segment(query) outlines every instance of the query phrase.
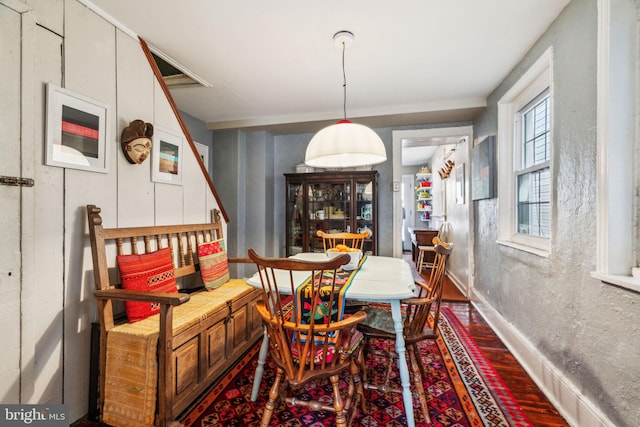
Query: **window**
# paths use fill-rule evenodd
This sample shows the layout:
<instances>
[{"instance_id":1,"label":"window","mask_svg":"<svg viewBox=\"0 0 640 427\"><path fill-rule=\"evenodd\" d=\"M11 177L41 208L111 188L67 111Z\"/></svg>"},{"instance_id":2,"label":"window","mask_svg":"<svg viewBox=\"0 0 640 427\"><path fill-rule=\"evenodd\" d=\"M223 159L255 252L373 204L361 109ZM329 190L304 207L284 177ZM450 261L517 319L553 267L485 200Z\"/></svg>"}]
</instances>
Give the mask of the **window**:
<instances>
[{"instance_id":1,"label":"window","mask_svg":"<svg viewBox=\"0 0 640 427\"><path fill-rule=\"evenodd\" d=\"M516 170L517 212L517 233L546 238L550 237L550 157L551 135L550 130L551 126L550 101L549 95L547 91L542 97L537 99L516 114L515 125L518 134L515 139L516 149L520 151L520 167Z\"/></svg>"},{"instance_id":2,"label":"window","mask_svg":"<svg viewBox=\"0 0 640 427\"><path fill-rule=\"evenodd\" d=\"M597 88L597 138L598 142L597 205L597 264L592 276L608 283L640 293L640 278L632 277L632 268L640 265L640 209L640 202L639 147L638 108L640 101L640 69L638 60L640 56L640 47L638 43L640 32L640 22L636 0L617 1L609 0L600 0L598 5ZM628 179L635 173L635 179Z\"/></svg>"},{"instance_id":3,"label":"window","mask_svg":"<svg viewBox=\"0 0 640 427\"><path fill-rule=\"evenodd\" d=\"M551 247L550 243L553 227L552 209L553 191L551 171L552 153L552 116L553 106L552 73L552 51L550 47L498 102L498 154L500 161L498 172L498 205L499 221L498 225L499 243L547 257Z\"/></svg>"}]
</instances>

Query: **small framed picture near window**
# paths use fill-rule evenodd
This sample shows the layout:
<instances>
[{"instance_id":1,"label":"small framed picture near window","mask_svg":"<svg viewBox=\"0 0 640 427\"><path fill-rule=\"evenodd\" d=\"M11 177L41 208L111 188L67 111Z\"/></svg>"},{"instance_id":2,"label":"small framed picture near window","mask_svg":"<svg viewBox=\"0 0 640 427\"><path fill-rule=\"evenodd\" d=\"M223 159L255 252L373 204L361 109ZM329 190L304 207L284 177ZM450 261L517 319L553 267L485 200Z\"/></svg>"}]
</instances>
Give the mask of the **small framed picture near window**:
<instances>
[{"instance_id":1,"label":"small framed picture near window","mask_svg":"<svg viewBox=\"0 0 640 427\"><path fill-rule=\"evenodd\" d=\"M46 141L45 164L52 166L85 170L96 172L107 173L108 146L107 123L109 111L107 106L99 102L77 94L49 82L47 90Z\"/></svg>"},{"instance_id":2,"label":"small framed picture near window","mask_svg":"<svg viewBox=\"0 0 640 427\"><path fill-rule=\"evenodd\" d=\"M178 185L182 184L183 146L183 134L156 127L154 131L154 140L152 148L152 181Z\"/></svg>"},{"instance_id":3,"label":"small framed picture near window","mask_svg":"<svg viewBox=\"0 0 640 427\"><path fill-rule=\"evenodd\" d=\"M465 204L465 167L464 163L463 163L455 167L455 177L456 199L456 204Z\"/></svg>"}]
</instances>

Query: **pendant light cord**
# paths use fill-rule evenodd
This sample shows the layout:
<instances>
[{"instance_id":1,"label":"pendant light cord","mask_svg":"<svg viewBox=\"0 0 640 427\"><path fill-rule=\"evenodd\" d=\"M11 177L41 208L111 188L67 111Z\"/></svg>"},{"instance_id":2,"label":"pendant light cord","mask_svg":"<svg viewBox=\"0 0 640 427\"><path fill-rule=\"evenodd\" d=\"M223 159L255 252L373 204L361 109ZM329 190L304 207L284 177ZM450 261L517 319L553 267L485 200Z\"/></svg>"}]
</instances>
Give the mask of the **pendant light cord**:
<instances>
[{"instance_id":1,"label":"pendant light cord","mask_svg":"<svg viewBox=\"0 0 640 427\"><path fill-rule=\"evenodd\" d=\"M345 55L346 45L344 41L342 43L342 60L343 82L343 108L344 120L347 120L346 109L346 100L347 96L346 87L347 83L346 82L345 61Z\"/></svg>"}]
</instances>

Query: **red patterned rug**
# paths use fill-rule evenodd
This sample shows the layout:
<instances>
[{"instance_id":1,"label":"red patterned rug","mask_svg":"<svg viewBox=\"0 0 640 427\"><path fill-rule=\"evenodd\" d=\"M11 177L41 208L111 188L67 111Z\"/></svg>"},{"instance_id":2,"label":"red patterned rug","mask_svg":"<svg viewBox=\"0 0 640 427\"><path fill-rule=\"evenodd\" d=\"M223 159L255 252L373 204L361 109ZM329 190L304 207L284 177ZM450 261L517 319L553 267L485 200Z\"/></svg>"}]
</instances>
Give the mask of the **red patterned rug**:
<instances>
[{"instance_id":1,"label":"red patterned rug","mask_svg":"<svg viewBox=\"0 0 640 427\"><path fill-rule=\"evenodd\" d=\"M456 317L449 309L443 307L440 325L441 337L436 341L428 341L420 344L420 350L428 376L423 378L432 425L437 427L492 426L500 427L532 425L501 379ZM256 403L250 401L252 382L258 356L259 345L256 345L211 391L181 422L187 427L224 426L258 426L275 370L267 358L262 386ZM357 413L352 425L369 427L406 425L402 396L398 393L382 394L373 390L365 390L368 414ZM313 412L301 407L288 407L281 402L271 420L271 426L330 426L335 424L335 415L330 412ZM370 381L379 381L384 372L386 359L373 357L366 360ZM316 398L324 394L330 395L330 389L321 385L308 385L298 397L305 400L305 396ZM418 401L414 398L414 410L417 426L427 426L422 419ZM399 388L399 375L394 368L394 380ZM382 341L375 344L382 346L393 345L389 342Z\"/></svg>"}]
</instances>

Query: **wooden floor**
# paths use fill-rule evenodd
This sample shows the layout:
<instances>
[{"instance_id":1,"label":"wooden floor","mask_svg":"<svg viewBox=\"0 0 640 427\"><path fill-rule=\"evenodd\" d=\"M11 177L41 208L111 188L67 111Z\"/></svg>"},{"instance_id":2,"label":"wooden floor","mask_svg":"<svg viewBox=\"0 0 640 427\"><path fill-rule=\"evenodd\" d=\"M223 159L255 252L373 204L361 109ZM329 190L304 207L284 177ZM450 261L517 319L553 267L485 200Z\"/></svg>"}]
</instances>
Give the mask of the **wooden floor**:
<instances>
[{"instance_id":1,"label":"wooden floor","mask_svg":"<svg viewBox=\"0 0 640 427\"><path fill-rule=\"evenodd\" d=\"M503 380L534 426L540 427L570 426L548 400L525 371L484 320L478 311L470 303L458 302L443 302L443 306L450 308L465 327L491 364Z\"/></svg>"},{"instance_id":2,"label":"wooden floor","mask_svg":"<svg viewBox=\"0 0 640 427\"><path fill-rule=\"evenodd\" d=\"M444 286L449 298L443 298L443 305L451 309L466 328L484 354L499 374L534 426L539 427L549 427L568 426L568 424L543 394L517 361L491 329L473 305L472 306L449 280ZM105 425L84 420L72 425L75 427L93 427ZM414 268L414 275L418 276Z\"/></svg>"}]
</instances>

